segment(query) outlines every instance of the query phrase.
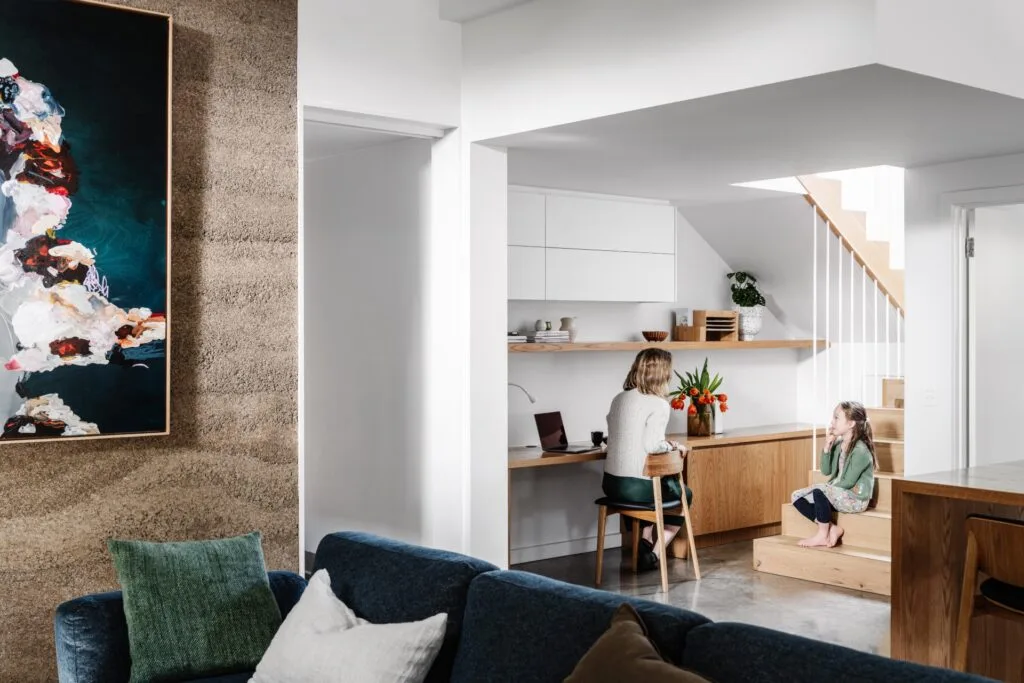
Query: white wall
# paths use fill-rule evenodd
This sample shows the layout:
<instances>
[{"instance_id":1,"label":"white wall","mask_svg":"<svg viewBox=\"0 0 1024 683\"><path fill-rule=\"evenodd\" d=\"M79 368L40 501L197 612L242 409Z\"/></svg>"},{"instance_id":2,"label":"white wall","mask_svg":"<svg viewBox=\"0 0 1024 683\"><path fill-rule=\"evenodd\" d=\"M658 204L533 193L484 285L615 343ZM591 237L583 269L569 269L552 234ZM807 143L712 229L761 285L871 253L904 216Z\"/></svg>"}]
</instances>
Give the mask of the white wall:
<instances>
[{"instance_id":1,"label":"white wall","mask_svg":"<svg viewBox=\"0 0 1024 683\"><path fill-rule=\"evenodd\" d=\"M423 140L403 140L309 163L304 167L304 303L304 385L306 549L312 552L324 534L343 529L368 531L420 543L432 533L427 491L430 471L424 434L425 350L425 257L430 226L430 143Z\"/></svg>"},{"instance_id":2,"label":"white wall","mask_svg":"<svg viewBox=\"0 0 1024 683\"><path fill-rule=\"evenodd\" d=\"M303 104L362 114L376 115L444 126L457 126L460 120L461 58L461 25L438 19L438 0L300 0L298 38L298 97Z\"/></svg>"},{"instance_id":3,"label":"white wall","mask_svg":"<svg viewBox=\"0 0 1024 683\"><path fill-rule=\"evenodd\" d=\"M509 445L537 444L534 413L561 410L570 440L587 441L592 430L607 431L606 416L611 399L619 392L634 356L627 353L509 354L508 380L524 385L538 400L532 406L518 389L507 388ZM513 301L508 303L508 323L511 329L531 329L536 319L550 320L557 326L562 316L577 316L578 341L639 340L642 329L670 329L673 307L718 309L731 307L727 274L731 269L682 216L677 214L678 304L635 304L587 302L543 302ZM520 562L594 550L596 541L596 510L592 501L601 494L602 465L594 464L512 472L512 562ZM724 415L726 429L797 421L797 365L809 352L788 350L675 352L675 369L690 371L709 357L711 370L724 375L723 391L729 395L730 411ZM769 312L765 318L762 338L786 338L783 329ZM684 414L674 411L668 428L675 433L686 432ZM610 547L619 543L618 535L608 534Z\"/></svg>"},{"instance_id":4,"label":"white wall","mask_svg":"<svg viewBox=\"0 0 1024 683\"><path fill-rule=\"evenodd\" d=\"M963 244L954 239L953 220L949 210L949 193L1024 185L1024 155L1010 155L908 169L906 175L906 299L907 303L906 370L906 474L949 470L954 464L955 374L957 359L954 342L959 329L952 303L960 294L954 283L955 264L963 257Z\"/></svg>"},{"instance_id":5,"label":"white wall","mask_svg":"<svg viewBox=\"0 0 1024 683\"><path fill-rule=\"evenodd\" d=\"M463 69L464 122L473 141L874 63L874 0L779 0L769 3L753 0L720 0L716 2L585 0L545 0L525 4L463 26Z\"/></svg>"}]
</instances>

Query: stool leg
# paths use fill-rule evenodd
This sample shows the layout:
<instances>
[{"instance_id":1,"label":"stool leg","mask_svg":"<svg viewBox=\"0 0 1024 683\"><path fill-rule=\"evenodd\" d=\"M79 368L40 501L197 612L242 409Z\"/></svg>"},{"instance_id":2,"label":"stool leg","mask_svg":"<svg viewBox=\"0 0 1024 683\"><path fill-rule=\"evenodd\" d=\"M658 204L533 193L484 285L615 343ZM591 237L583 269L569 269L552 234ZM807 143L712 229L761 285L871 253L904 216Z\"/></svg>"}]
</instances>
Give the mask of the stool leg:
<instances>
[{"instance_id":1,"label":"stool leg","mask_svg":"<svg viewBox=\"0 0 1024 683\"><path fill-rule=\"evenodd\" d=\"M660 560L660 569L662 589L664 593L668 593L667 564L667 556L664 532L664 514L661 487L661 477L653 477L652 481L654 489L656 515L657 535L655 543L659 550Z\"/></svg>"},{"instance_id":2,"label":"stool leg","mask_svg":"<svg viewBox=\"0 0 1024 683\"><path fill-rule=\"evenodd\" d=\"M605 531L607 516L607 507L602 505L599 508L597 548L596 565L596 576L595 585L600 587L602 580L604 543Z\"/></svg>"},{"instance_id":3,"label":"stool leg","mask_svg":"<svg viewBox=\"0 0 1024 683\"><path fill-rule=\"evenodd\" d=\"M699 581L701 578L698 559L696 550L690 511L686 494L686 488L680 475L680 482L682 493L681 499L687 536L687 541L689 548L689 553L692 557L695 578Z\"/></svg>"},{"instance_id":4,"label":"stool leg","mask_svg":"<svg viewBox=\"0 0 1024 683\"><path fill-rule=\"evenodd\" d=\"M959 614L958 618L952 666L954 670L964 672L966 669L971 621L974 609L975 588L977 579L977 542L972 532L968 533L963 576Z\"/></svg>"},{"instance_id":5,"label":"stool leg","mask_svg":"<svg viewBox=\"0 0 1024 683\"><path fill-rule=\"evenodd\" d=\"M640 520L635 517L632 521L632 571L635 575L638 570L638 560L640 536Z\"/></svg>"}]
</instances>

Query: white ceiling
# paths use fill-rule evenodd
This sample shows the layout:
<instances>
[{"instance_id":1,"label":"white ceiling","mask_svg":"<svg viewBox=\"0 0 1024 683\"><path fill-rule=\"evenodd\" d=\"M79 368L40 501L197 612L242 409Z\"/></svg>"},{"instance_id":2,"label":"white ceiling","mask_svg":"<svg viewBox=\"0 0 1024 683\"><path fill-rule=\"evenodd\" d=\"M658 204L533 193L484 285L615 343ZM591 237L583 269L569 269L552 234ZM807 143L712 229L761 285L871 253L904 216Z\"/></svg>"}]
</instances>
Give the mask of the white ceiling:
<instances>
[{"instance_id":1,"label":"white ceiling","mask_svg":"<svg viewBox=\"0 0 1024 683\"><path fill-rule=\"evenodd\" d=\"M346 153L353 150L400 140L402 136L357 128L306 120L303 124L303 161L313 161Z\"/></svg>"},{"instance_id":2,"label":"white ceiling","mask_svg":"<svg viewBox=\"0 0 1024 683\"><path fill-rule=\"evenodd\" d=\"M441 19L461 23L499 12L509 7L525 3L531 0L439 0L439 15Z\"/></svg>"},{"instance_id":3,"label":"white ceiling","mask_svg":"<svg viewBox=\"0 0 1024 683\"><path fill-rule=\"evenodd\" d=\"M853 69L499 138L491 141L509 148L509 183L663 199L689 206L778 196L770 191L730 187L732 183L884 164L906 167L1024 151L1024 100L876 65Z\"/></svg>"}]
</instances>

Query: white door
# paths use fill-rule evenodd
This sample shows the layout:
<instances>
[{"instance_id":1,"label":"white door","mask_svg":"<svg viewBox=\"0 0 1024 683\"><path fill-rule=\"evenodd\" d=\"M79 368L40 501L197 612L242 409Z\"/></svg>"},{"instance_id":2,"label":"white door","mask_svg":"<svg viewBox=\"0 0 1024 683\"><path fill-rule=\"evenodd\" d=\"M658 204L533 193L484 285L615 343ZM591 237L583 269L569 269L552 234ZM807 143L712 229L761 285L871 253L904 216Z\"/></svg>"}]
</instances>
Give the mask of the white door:
<instances>
[{"instance_id":1,"label":"white door","mask_svg":"<svg viewBox=\"0 0 1024 683\"><path fill-rule=\"evenodd\" d=\"M973 467L1020 459L1019 436L1020 389L1024 384L1024 356L1021 352L1024 308L1024 269L1020 264L1024 248L1024 204L977 208L968 222L968 235L973 241L974 256L968 259L968 464Z\"/></svg>"}]
</instances>

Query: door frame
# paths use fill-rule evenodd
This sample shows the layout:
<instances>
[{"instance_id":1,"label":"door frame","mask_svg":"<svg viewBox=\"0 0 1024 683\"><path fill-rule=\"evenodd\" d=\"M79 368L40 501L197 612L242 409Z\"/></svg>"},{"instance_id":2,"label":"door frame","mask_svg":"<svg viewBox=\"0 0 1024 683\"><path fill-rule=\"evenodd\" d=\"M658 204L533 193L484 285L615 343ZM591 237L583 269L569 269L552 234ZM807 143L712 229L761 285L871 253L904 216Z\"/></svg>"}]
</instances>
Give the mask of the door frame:
<instances>
[{"instance_id":1,"label":"door frame","mask_svg":"<svg viewBox=\"0 0 1024 683\"><path fill-rule=\"evenodd\" d=\"M297 109L298 171L298 230L297 251L298 273L297 312L298 378L297 399L298 500L299 572L304 575L307 569L306 520L305 462L306 458L306 414L305 397L307 364L305 357L305 258L306 254L305 237L305 159L304 150L306 121L348 128L393 134L396 140L416 138L439 142L452 129L429 123L360 113L307 104L299 100Z\"/></svg>"},{"instance_id":2,"label":"door frame","mask_svg":"<svg viewBox=\"0 0 1024 683\"><path fill-rule=\"evenodd\" d=\"M950 216L952 223L953 284L952 301L956 326L953 339L953 402L953 455L952 470L969 467L974 445L974 391L973 324L971 273L966 252L967 238L975 236L974 208L1018 204L1024 204L1024 185L1001 187L960 191L943 194L941 198L942 213Z\"/></svg>"}]
</instances>

